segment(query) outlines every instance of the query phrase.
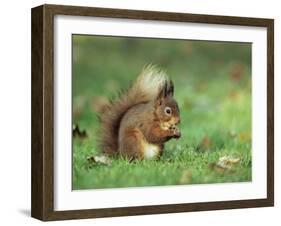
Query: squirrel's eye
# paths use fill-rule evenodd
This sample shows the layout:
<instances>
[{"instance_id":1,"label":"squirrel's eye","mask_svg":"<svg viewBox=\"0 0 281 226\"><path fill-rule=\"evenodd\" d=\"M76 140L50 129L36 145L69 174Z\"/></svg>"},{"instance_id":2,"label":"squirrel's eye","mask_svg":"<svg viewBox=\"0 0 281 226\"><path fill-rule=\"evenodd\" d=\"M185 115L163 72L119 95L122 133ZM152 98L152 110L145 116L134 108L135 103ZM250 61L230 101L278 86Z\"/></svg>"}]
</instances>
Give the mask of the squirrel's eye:
<instances>
[{"instance_id":1,"label":"squirrel's eye","mask_svg":"<svg viewBox=\"0 0 281 226\"><path fill-rule=\"evenodd\" d=\"M166 107L165 109L165 113L169 115L173 112L172 111L170 107Z\"/></svg>"}]
</instances>

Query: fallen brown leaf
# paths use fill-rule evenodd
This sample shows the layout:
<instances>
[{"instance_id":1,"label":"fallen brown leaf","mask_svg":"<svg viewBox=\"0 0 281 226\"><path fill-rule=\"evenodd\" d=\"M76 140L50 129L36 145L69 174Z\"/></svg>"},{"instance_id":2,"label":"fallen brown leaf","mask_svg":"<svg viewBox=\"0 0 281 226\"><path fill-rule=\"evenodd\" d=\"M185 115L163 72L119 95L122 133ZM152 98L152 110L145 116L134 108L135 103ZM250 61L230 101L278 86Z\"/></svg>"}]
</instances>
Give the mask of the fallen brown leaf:
<instances>
[{"instance_id":1,"label":"fallen brown leaf","mask_svg":"<svg viewBox=\"0 0 281 226\"><path fill-rule=\"evenodd\" d=\"M232 167L240 162L240 158L236 158L229 156L222 156L224 157L220 157L217 163L218 166L228 169L231 169Z\"/></svg>"},{"instance_id":2,"label":"fallen brown leaf","mask_svg":"<svg viewBox=\"0 0 281 226\"><path fill-rule=\"evenodd\" d=\"M112 162L107 156L103 155L99 156L91 156L87 158L87 161L90 163L101 164L105 165L110 166Z\"/></svg>"},{"instance_id":3,"label":"fallen brown leaf","mask_svg":"<svg viewBox=\"0 0 281 226\"><path fill-rule=\"evenodd\" d=\"M210 163L208 167L214 170L219 173L229 172L233 172L233 170L234 166L238 164L241 160L240 158L235 158L231 156L223 156L219 158L219 160L215 163Z\"/></svg>"}]
</instances>

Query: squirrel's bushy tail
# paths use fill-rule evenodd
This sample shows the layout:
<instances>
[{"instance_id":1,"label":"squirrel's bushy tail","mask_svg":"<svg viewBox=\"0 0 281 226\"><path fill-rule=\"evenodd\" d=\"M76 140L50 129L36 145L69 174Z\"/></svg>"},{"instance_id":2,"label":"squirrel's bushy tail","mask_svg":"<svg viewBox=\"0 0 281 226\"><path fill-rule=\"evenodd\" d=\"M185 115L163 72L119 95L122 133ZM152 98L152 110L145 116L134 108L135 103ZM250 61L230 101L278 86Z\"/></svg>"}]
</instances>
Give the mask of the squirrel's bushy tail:
<instances>
[{"instance_id":1,"label":"squirrel's bushy tail","mask_svg":"<svg viewBox=\"0 0 281 226\"><path fill-rule=\"evenodd\" d=\"M99 146L103 153L110 155L117 153L118 149L118 133L121 120L124 115L131 107L135 105L153 100L158 96L159 92L164 85L167 80L167 75L156 67L150 65L145 67L137 79L129 89L123 93L109 104L106 109L100 116L100 129Z\"/></svg>"}]
</instances>

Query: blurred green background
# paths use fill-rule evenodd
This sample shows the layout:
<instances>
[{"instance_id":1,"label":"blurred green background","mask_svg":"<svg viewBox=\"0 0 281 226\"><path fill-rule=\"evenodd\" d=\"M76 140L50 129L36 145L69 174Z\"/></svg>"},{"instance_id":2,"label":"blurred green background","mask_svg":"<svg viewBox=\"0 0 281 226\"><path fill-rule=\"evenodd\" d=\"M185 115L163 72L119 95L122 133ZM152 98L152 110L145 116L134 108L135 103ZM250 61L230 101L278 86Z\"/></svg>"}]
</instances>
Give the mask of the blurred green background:
<instances>
[{"instance_id":1,"label":"blurred green background","mask_svg":"<svg viewBox=\"0 0 281 226\"><path fill-rule=\"evenodd\" d=\"M182 184L251 181L251 43L245 43L155 39L73 35L73 66L72 70L73 102L73 124L78 125L80 130L85 130L88 136L84 139L74 138L73 147L73 189L80 189L143 186ZM149 64L155 64L167 72L174 82L175 86L175 97L179 104L181 112L181 125L182 137L177 141L173 140L167 143L163 157L158 161L142 161L131 163L123 159L114 159L110 165L92 163L87 160L88 157L101 154L96 146L98 123L96 115L102 109L109 99L117 95L119 90L126 88L137 76L144 66ZM218 164L221 157L240 159L238 163L222 166Z\"/></svg>"}]
</instances>

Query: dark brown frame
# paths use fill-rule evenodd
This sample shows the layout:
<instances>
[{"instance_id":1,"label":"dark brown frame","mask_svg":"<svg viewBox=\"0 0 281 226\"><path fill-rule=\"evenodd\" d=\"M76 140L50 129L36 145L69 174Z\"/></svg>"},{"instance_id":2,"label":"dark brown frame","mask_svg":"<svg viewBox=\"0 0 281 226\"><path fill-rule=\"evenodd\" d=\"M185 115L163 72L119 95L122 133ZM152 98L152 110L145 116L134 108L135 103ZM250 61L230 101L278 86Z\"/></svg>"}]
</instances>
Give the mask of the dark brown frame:
<instances>
[{"instance_id":1,"label":"dark brown frame","mask_svg":"<svg viewBox=\"0 0 281 226\"><path fill-rule=\"evenodd\" d=\"M52 220L91 218L149 214L154 214L180 212L210 210L242 208L274 206L274 19L269 19L206 15L175 13L144 11L117 9L84 7L53 5L42 5L32 9L32 170L32 188L31 213L32 217L45 221ZM191 22L200 23L232 25L251 26L263 27L267 28L267 199L260 199L195 203L185 203L165 205L112 208L82 210L84 209L65 211L54 211L54 201L53 180L54 176L53 147L53 126L54 122L53 114L54 110L53 99L54 92L53 67L53 40L54 16L56 15L94 16L98 17L121 18L163 21Z\"/></svg>"}]
</instances>

